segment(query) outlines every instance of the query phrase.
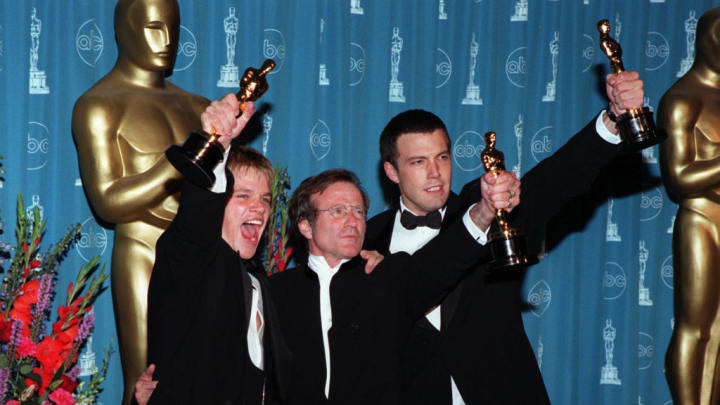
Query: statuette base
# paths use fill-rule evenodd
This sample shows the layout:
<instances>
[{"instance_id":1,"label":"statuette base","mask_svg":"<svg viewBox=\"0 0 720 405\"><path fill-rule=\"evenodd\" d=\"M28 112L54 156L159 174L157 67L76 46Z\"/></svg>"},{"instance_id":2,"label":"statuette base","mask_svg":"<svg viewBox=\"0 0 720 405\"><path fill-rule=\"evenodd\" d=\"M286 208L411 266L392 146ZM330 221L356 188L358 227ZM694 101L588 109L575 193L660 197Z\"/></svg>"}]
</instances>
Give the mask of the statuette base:
<instances>
[{"instance_id":1,"label":"statuette base","mask_svg":"<svg viewBox=\"0 0 720 405\"><path fill-rule=\"evenodd\" d=\"M646 148L657 144L665 140L668 135L663 131L657 130L651 112L647 106L640 109L631 109L619 116L616 125L623 141L623 147L638 150Z\"/></svg>"},{"instance_id":2,"label":"statuette base","mask_svg":"<svg viewBox=\"0 0 720 405\"><path fill-rule=\"evenodd\" d=\"M174 167L190 182L198 186L208 188L215 182L214 169L223 159L224 155L224 148L218 141L210 141L207 137L200 133L191 133L188 138L182 146L173 145L168 148L165 153L167 158Z\"/></svg>"},{"instance_id":3,"label":"statuette base","mask_svg":"<svg viewBox=\"0 0 720 405\"><path fill-rule=\"evenodd\" d=\"M489 246L492 258L489 267L491 271L500 270L511 270L528 266L538 263L537 257L527 255L525 238L517 235L508 237L501 233L498 234L490 236Z\"/></svg>"}]
</instances>

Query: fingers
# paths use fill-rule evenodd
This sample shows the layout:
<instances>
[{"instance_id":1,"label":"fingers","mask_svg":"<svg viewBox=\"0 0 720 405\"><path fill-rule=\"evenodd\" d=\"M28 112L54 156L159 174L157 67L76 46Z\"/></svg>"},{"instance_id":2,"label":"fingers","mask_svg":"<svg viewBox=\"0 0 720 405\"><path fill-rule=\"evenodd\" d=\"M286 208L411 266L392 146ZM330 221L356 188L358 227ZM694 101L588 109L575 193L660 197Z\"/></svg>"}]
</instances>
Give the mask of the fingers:
<instances>
[{"instance_id":1,"label":"fingers","mask_svg":"<svg viewBox=\"0 0 720 405\"><path fill-rule=\"evenodd\" d=\"M245 108L242 114L235 120L234 124L235 124L232 130L233 137L237 136L244 128L252 117L256 110L253 102L248 102L245 104Z\"/></svg>"},{"instance_id":2,"label":"fingers","mask_svg":"<svg viewBox=\"0 0 720 405\"><path fill-rule=\"evenodd\" d=\"M520 186L520 181L518 180L513 172L503 172L496 177L490 173L486 173L481 180L481 190L484 189L492 190L493 193L498 192L504 192L510 190L516 191Z\"/></svg>"},{"instance_id":3,"label":"fingers","mask_svg":"<svg viewBox=\"0 0 720 405\"><path fill-rule=\"evenodd\" d=\"M237 98L236 94L232 93L227 93L220 101L229 105L229 107L235 111L238 111L240 104L239 100Z\"/></svg>"},{"instance_id":4,"label":"fingers","mask_svg":"<svg viewBox=\"0 0 720 405\"><path fill-rule=\"evenodd\" d=\"M490 176L483 176L481 183L481 187L482 203L491 209L503 209L510 210L519 204L520 200L520 191L521 183L512 172L504 172L494 179ZM492 180L495 180L494 184L490 184Z\"/></svg>"},{"instance_id":5,"label":"fingers","mask_svg":"<svg viewBox=\"0 0 720 405\"><path fill-rule=\"evenodd\" d=\"M361 250L360 255L363 258L367 260L365 267L366 274L371 274L377 265L381 263L384 258L384 256L378 252L373 250L374 251Z\"/></svg>"},{"instance_id":6,"label":"fingers","mask_svg":"<svg viewBox=\"0 0 720 405\"><path fill-rule=\"evenodd\" d=\"M512 210L515 206L519 205L520 199L520 191L518 187L517 191L513 191L509 190L504 192L500 192L492 194L490 198L490 204L493 208L498 209L504 209L508 211Z\"/></svg>"},{"instance_id":7,"label":"fingers","mask_svg":"<svg viewBox=\"0 0 720 405\"><path fill-rule=\"evenodd\" d=\"M139 381L135 383L136 396L140 395L142 397L149 398L150 395L158 385L159 381Z\"/></svg>"},{"instance_id":8,"label":"fingers","mask_svg":"<svg viewBox=\"0 0 720 405\"><path fill-rule=\"evenodd\" d=\"M227 136L232 137L233 129L236 124L236 116L238 109L238 101L234 94L229 94L221 99L212 101L201 115L202 129L209 134L215 133Z\"/></svg>"},{"instance_id":9,"label":"fingers","mask_svg":"<svg viewBox=\"0 0 720 405\"><path fill-rule=\"evenodd\" d=\"M152 379L155 368L155 364L151 364L141 375L135 385L135 398L140 405L145 405L149 400L154 390L158 386L158 381L153 381Z\"/></svg>"},{"instance_id":10,"label":"fingers","mask_svg":"<svg viewBox=\"0 0 720 405\"><path fill-rule=\"evenodd\" d=\"M155 370L155 366L154 364L150 364L147 369L143 372L140 378L141 379L145 379L152 380L153 375Z\"/></svg>"},{"instance_id":11,"label":"fingers","mask_svg":"<svg viewBox=\"0 0 720 405\"><path fill-rule=\"evenodd\" d=\"M639 77L639 72L635 71L624 71L617 74L618 79L622 81L631 81L638 80L640 76Z\"/></svg>"},{"instance_id":12,"label":"fingers","mask_svg":"<svg viewBox=\"0 0 720 405\"><path fill-rule=\"evenodd\" d=\"M617 116L625 110L632 108L638 108L642 106L644 96L643 81L639 79L639 72L631 71L624 71L618 74L611 74L606 77L606 91L613 111Z\"/></svg>"}]
</instances>

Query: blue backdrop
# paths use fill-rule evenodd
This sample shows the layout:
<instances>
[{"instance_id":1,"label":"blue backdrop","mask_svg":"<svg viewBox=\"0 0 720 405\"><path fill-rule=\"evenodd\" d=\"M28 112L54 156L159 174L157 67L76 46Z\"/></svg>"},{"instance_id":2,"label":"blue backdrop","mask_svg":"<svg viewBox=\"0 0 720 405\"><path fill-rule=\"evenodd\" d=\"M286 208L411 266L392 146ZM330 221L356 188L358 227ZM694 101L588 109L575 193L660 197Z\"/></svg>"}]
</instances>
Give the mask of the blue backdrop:
<instances>
[{"instance_id":1,"label":"blue backdrop","mask_svg":"<svg viewBox=\"0 0 720 405\"><path fill-rule=\"evenodd\" d=\"M453 142L454 190L483 173L479 159L484 131L496 130L509 167L521 175L553 152L606 105L603 81L608 62L597 46L596 20L609 18L613 36L623 45L625 67L639 71L644 79L648 106L655 107L662 94L692 63L696 18L719 1L699 0L428 0L424 1L318 0L224 0L202 1L180 0L182 27L177 61L171 82L212 99L231 91L234 84L221 74L224 65L259 66L265 58L274 58L279 65L269 76L270 89L260 102L268 107L259 121L260 134L250 143L276 163L287 165L295 187L301 179L324 169L343 166L357 171L371 195L371 215L387 207L380 188L378 141L383 126L395 113L419 107L435 112L446 122ZM528 272L523 297L532 305L523 319L554 404L667 404L672 402L663 373L665 352L673 326L671 227L676 210L658 180L657 146L640 155L622 158L608 168L590 196L574 202L554 229L568 230L563 239L548 233L548 255ZM0 1L0 151L7 174L0 184L0 213L6 225L2 239L11 242L16 191L21 191L29 205L38 205L49 222L46 241L55 241L72 222L84 223L83 238L65 261L60 284L68 282L80 265L99 253L106 264L110 262L112 230L100 227L90 211L79 177L76 153L71 134L71 112L75 100L114 65L117 54L113 29L114 1L78 0ZM115 335L110 291L99 298L94 339L82 356L91 365L94 350L98 367L105 343ZM119 402L122 382L119 357L114 354L101 400L107 404ZM234 14L238 20L235 54L229 56L223 20Z\"/></svg>"}]
</instances>

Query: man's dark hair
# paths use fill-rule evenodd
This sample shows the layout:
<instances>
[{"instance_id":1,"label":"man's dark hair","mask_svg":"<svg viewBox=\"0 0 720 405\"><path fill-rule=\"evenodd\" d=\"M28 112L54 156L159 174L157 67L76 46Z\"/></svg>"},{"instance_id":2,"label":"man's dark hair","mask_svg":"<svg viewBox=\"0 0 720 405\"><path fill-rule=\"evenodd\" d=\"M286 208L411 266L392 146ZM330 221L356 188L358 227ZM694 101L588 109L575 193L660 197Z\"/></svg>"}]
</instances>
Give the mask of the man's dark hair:
<instances>
[{"instance_id":1,"label":"man's dark hair","mask_svg":"<svg viewBox=\"0 0 720 405\"><path fill-rule=\"evenodd\" d=\"M246 169L252 168L265 175L269 183L272 184L274 176L274 171L271 163L266 157L256 150L246 146L232 145L226 164L227 169L234 173Z\"/></svg>"},{"instance_id":2,"label":"man's dark hair","mask_svg":"<svg viewBox=\"0 0 720 405\"><path fill-rule=\"evenodd\" d=\"M289 202L288 207L289 217L293 225L293 231L299 234L298 224L305 218L311 223L315 221L317 214L317 209L312 200L312 196L321 193L334 183L345 182L353 184L361 193L365 210L367 211L369 207L369 199L356 174L346 169L330 169L303 180L293 194Z\"/></svg>"},{"instance_id":3,"label":"man's dark hair","mask_svg":"<svg viewBox=\"0 0 720 405\"><path fill-rule=\"evenodd\" d=\"M400 113L391 119L382 131L380 139L380 153L382 162L389 162L397 168L397 139L402 135L408 133L430 133L438 129L442 130L449 146L450 142L446 126L440 118L434 114L424 110L414 109Z\"/></svg>"}]
</instances>

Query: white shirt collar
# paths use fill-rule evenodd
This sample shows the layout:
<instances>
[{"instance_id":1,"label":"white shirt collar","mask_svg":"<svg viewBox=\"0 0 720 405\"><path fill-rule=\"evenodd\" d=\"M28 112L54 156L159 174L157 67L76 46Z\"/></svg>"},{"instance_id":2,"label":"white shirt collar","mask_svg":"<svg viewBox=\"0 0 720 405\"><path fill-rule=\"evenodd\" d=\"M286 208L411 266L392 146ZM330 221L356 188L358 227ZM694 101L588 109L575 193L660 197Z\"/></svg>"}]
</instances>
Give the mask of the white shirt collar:
<instances>
[{"instance_id":1,"label":"white shirt collar","mask_svg":"<svg viewBox=\"0 0 720 405\"><path fill-rule=\"evenodd\" d=\"M330 267L326 260L324 256L320 256L309 254L308 261L308 267L315 272L320 276L331 276L335 274L343 264L349 261L349 259L342 259L339 264L334 267Z\"/></svg>"}]
</instances>

